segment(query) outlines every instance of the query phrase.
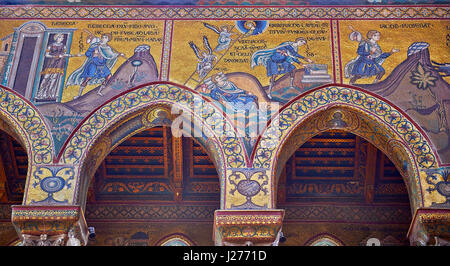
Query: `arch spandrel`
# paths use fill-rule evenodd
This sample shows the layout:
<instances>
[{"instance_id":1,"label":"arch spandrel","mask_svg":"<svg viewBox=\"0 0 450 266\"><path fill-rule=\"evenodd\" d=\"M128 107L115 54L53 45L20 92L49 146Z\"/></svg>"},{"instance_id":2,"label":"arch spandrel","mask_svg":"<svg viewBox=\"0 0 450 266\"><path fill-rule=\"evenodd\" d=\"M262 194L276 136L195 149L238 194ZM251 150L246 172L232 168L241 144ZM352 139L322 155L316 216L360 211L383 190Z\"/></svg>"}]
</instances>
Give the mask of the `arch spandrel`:
<instances>
[{"instance_id":1,"label":"arch spandrel","mask_svg":"<svg viewBox=\"0 0 450 266\"><path fill-rule=\"evenodd\" d=\"M364 137L378 147L383 143L391 150L379 148L384 151L391 154L390 158L397 162L397 168L404 168L396 157L408 160L408 175L411 179L405 181L412 197L411 202L415 208L431 205L428 193L424 192L428 187L420 177L422 171L439 167L439 161L432 144L420 128L400 110L387 101L357 88L334 86L328 86L315 89L292 101L281 109L279 113L273 117L255 146L252 155L252 167L266 169L271 172L271 184L276 184L276 163L287 156L282 147L295 130L305 126L305 121L322 111L334 107L343 107L357 113L363 120L372 125L373 132L377 132L378 136L385 136L377 140L381 143L376 143L376 138L369 135ZM275 196L274 185L272 185L271 202L273 207L275 203ZM310 138L321 131L316 127L316 133L310 132ZM357 130L349 130L361 135Z\"/></svg>"},{"instance_id":2,"label":"arch spandrel","mask_svg":"<svg viewBox=\"0 0 450 266\"><path fill-rule=\"evenodd\" d=\"M99 152L97 162L109 152L111 147L118 144L104 137L112 129L134 118L141 120L143 126L135 130L133 134L140 130L151 127L151 123L145 119L151 115L152 107L159 107L164 106L172 112L175 105L177 114L184 114L180 116L189 119L200 128L202 133L199 137L205 145L216 164L219 175L225 175L227 168L239 168L247 166L247 159L244 144L232 125L220 110L191 90L171 84L154 84L145 86L141 86L126 93L101 106L87 117L78 127L68 140L59 157L59 164L63 165L68 164L72 165L77 177L74 183L76 187L72 194L71 204L82 202L80 192L86 190L89 181L80 177L86 174L82 166L86 164L92 164L92 157L88 155L93 151L93 155ZM95 172L95 164L88 167ZM122 139L126 138L127 134L123 134ZM194 137L196 132L191 132Z\"/></svg>"}]
</instances>

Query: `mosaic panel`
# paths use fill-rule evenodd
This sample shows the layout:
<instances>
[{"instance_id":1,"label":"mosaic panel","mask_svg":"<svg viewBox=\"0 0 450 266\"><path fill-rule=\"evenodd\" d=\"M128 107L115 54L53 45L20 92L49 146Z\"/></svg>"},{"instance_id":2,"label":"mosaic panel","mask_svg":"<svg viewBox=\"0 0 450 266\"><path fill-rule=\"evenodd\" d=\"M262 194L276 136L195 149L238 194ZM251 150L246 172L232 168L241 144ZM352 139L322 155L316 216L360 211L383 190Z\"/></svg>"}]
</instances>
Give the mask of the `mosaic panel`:
<instances>
[{"instance_id":1,"label":"mosaic panel","mask_svg":"<svg viewBox=\"0 0 450 266\"><path fill-rule=\"evenodd\" d=\"M292 6L289 1L270 7L262 5L267 1L250 1L244 6L242 1L222 2L223 5L237 4L241 6L221 7L207 1L184 1L188 3L201 3L205 6L158 6L16 5L5 5L0 8L1 27L0 76L2 87L0 94L0 111L4 119L14 127L27 149L29 164L26 204L69 204L78 197L76 190L87 192L87 180L81 180L82 165L97 166L88 155L96 142L105 142L114 146L129 134L136 132L139 122L150 126L149 119L128 124L107 139L102 139L102 134L121 123L125 117L145 111L154 104L178 105L194 118L197 130L205 129L199 140L207 149L221 177L219 188L221 192L221 207L248 209L273 207L274 186L278 173L274 162L286 159L280 152L284 142L297 125L315 113L335 105L346 106L363 118L346 120L335 117L328 121L337 127L340 123L361 122L360 130L369 129L377 133L371 140L382 148L403 175L406 171L412 178L406 180L414 205L448 205L446 164L450 163L448 47L450 10L446 4L403 5L398 2L360 1L358 5L327 5L317 0L318 6ZM171 189L157 184L140 184L133 187L118 187L125 190ZM399 189L381 182L375 190L395 193ZM386 171L393 166L383 165Z\"/></svg>"}]
</instances>

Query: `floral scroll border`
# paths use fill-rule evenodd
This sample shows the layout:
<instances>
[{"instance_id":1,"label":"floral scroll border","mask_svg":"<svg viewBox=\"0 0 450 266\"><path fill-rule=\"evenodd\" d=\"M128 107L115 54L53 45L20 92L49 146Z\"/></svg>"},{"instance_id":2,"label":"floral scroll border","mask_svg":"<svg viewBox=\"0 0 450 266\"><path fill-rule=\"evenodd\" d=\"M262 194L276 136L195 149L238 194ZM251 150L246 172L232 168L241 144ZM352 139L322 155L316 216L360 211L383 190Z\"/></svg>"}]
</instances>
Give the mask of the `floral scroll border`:
<instances>
[{"instance_id":1,"label":"floral scroll border","mask_svg":"<svg viewBox=\"0 0 450 266\"><path fill-rule=\"evenodd\" d=\"M222 145L223 156L226 161L225 166L235 168L244 167L247 163L247 158L244 157L245 152L244 145L231 124L225 117L221 111L212 104L208 102L192 91L170 84L154 84L140 87L126 93L102 106L86 118L67 142L66 148L62 149L60 163L78 164L82 162L91 147L97 138L107 129L122 118L131 113L149 106L160 103L172 105L176 105L186 111L193 110L201 110L200 113L191 112L195 120L203 123L202 127L212 132L214 136ZM231 129L224 135L219 135L223 132L223 128ZM201 99L200 101L194 99Z\"/></svg>"},{"instance_id":2,"label":"floral scroll border","mask_svg":"<svg viewBox=\"0 0 450 266\"><path fill-rule=\"evenodd\" d=\"M303 120L316 110L324 106L340 104L354 106L372 115L384 124L403 141L412 152L415 158L414 160L420 168L426 169L436 167L438 163L437 158L428 140L425 136L416 126L411 120L403 115L401 111L376 96L369 94L359 89L334 86L317 89L292 102L283 109L272 121L261 136L261 138L254 150L253 168L268 168L272 165L277 153L280 146L278 140L283 139L288 136L298 123ZM270 126L277 123L278 129L272 126ZM272 156L265 156L269 154Z\"/></svg>"},{"instance_id":3,"label":"floral scroll border","mask_svg":"<svg viewBox=\"0 0 450 266\"><path fill-rule=\"evenodd\" d=\"M24 142L23 144L26 146L27 154L32 164L36 165L52 163L53 159L53 143L50 132L43 118L37 109L15 92L5 87L0 86L0 114L11 123Z\"/></svg>"},{"instance_id":4,"label":"floral scroll border","mask_svg":"<svg viewBox=\"0 0 450 266\"><path fill-rule=\"evenodd\" d=\"M309 117L317 111L324 108L342 105L358 110L370 115L372 120L376 120L382 124L392 133L397 137L400 143L407 149L409 158L414 164L413 169L416 173L411 181L415 183L417 187L421 187L421 183L419 179L419 169L429 169L437 167L439 163L438 158L430 142L424 133L418 129L416 125L397 108L385 101L358 88L352 88L336 86L328 86L313 90L292 101L281 110L277 115L273 117L265 130L261 135L254 148L251 159L252 167L257 168L264 168L273 170L284 142L300 123Z\"/></svg>"}]
</instances>

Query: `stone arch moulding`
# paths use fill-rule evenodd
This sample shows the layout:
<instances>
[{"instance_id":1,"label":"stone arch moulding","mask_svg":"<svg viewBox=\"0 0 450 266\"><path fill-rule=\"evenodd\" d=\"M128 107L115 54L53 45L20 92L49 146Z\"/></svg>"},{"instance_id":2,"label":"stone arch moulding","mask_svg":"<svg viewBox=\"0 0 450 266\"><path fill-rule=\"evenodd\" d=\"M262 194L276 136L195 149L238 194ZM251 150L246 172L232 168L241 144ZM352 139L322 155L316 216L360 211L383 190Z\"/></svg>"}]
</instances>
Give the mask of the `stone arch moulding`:
<instances>
[{"instance_id":1,"label":"stone arch moulding","mask_svg":"<svg viewBox=\"0 0 450 266\"><path fill-rule=\"evenodd\" d=\"M50 131L43 117L36 107L23 97L14 91L4 86L0 85L0 118L14 131L9 133L15 133L15 137L17 137L19 142L25 146L28 155L33 164L50 164L53 160L53 141L50 134Z\"/></svg>"},{"instance_id":2,"label":"stone arch moulding","mask_svg":"<svg viewBox=\"0 0 450 266\"><path fill-rule=\"evenodd\" d=\"M22 240L19 238L15 238L15 239L7 244L7 246L22 246L23 244L22 245Z\"/></svg>"},{"instance_id":3,"label":"stone arch moulding","mask_svg":"<svg viewBox=\"0 0 450 266\"><path fill-rule=\"evenodd\" d=\"M32 189L32 185L30 181L32 175L41 167L52 163L54 155L53 140L49 128L40 112L36 108L36 107L23 97L14 91L4 86L0 85L0 118L3 122L1 127L19 141L24 147L26 151L28 159L28 169L23 202L25 203L27 192Z\"/></svg>"},{"instance_id":4,"label":"stone arch moulding","mask_svg":"<svg viewBox=\"0 0 450 266\"><path fill-rule=\"evenodd\" d=\"M304 246L345 246L344 242L335 236L329 233L322 233L315 236L314 236L305 242Z\"/></svg>"},{"instance_id":5,"label":"stone arch moulding","mask_svg":"<svg viewBox=\"0 0 450 266\"><path fill-rule=\"evenodd\" d=\"M408 189L408 181L415 179L410 176L416 176L417 172L412 168L407 166L412 164L409 158L409 154L407 150L403 149L404 145L396 138L394 134L376 125L373 120L366 118L367 115L359 110L350 108L345 105L339 104L320 108L316 110L298 126L293 130L283 143L281 148L282 152L280 153L274 166L274 179L276 184L283 167L292 154L302 145L314 136L322 132L334 129L338 129L352 133L359 136L371 143L386 154L395 165L403 177ZM421 198L411 197L411 206L418 206L417 202ZM413 186L412 191L408 190L410 195L417 195L417 187Z\"/></svg>"},{"instance_id":6,"label":"stone arch moulding","mask_svg":"<svg viewBox=\"0 0 450 266\"><path fill-rule=\"evenodd\" d=\"M251 158L251 167L267 169L270 174L271 191L270 196L271 207L276 206L276 174L277 163L290 154L285 151L287 141L299 129L305 128L305 134L310 134L304 141L323 131L331 129L342 129L361 136L361 122L366 125L367 129L372 128L372 132L381 138L378 144L367 133L363 137L387 154L395 162L394 156L398 157L396 166L404 175L404 180L408 189L413 212L418 208L429 206L433 203L445 201L445 197L436 191L429 192L429 186L422 177L426 171L438 168L440 163L439 159L431 142L421 128L410 118L394 105L385 99L356 87L340 85L328 85L314 89L303 94L286 104L268 123L255 145ZM297 148L302 144L294 141L290 144L292 152L296 151L291 146ZM359 124L343 119L346 117L356 119ZM323 128L319 127L320 118L329 120L321 121ZM313 122L317 123L316 128L312 128ZM379 147L384 142L386 147ZM341 114L335 116L336 111Z\"/></svg>"},{"instance_id":7,"label":"stone arch moulding","mask_svg":"<svg viewBox=\"0 0 450 266\"><path fill-rule=\"evenodd\" d=\"M181 243L187 246L196 246L196 243L187 236L181 233L176 233L168 235L167 235L162 238L155 243L155 246L166 246L172 241L176 241Z\"/></svg>"},{"instance_id":8,"label":"stone arch moulding","mask_svg":"<svg viewBox=\"0 0 450 266\"><path fill-rule=\"evenodd\" d=\"M72 184L68 187L61 186L57 193L61 193L57 203L82 205L87 192L88 180L81 180L87 165L93 171L95 171L95 165L101 163L102 159L108 154L112 147L117 145L129 136L158 124L154 123L147 118L152 117L151 112L159 108L168 111L172 111L174 106L178 115L175 120L181 118L184 127L186 119L192 119L194 126L202 130L203 134L199 136L203 143L207 143L206 147L216 165L219 175L223 177L229 168L239 168L248 166L248 159L245 152L245 147L236 130L222 111L209 101L193 90L170 82L154 82L136 87L116 96L95 110L83 120L69 137L54 162L58 164L57 169L53 169L52 173L62 178L61 183ZM48 191L34 193L40 198L27 200L42 201L47 197ZM128 129L119 134L116 129L122 125ZM116 140L111 141L110 135L114 132ZM222 191L221 200L222 205L224 195ZM221 190L224 191L223 186L221 179Z\"/></svg>"}]
</instances>

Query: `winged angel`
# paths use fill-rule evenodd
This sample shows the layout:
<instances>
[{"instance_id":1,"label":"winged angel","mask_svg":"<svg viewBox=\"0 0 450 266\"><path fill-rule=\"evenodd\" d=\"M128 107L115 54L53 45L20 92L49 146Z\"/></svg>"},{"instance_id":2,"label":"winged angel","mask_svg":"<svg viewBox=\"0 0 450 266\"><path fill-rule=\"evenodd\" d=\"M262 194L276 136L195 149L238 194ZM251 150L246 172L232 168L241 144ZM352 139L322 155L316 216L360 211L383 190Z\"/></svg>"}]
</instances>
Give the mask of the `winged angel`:
<instances>
[{"instance_id":1,"label":"winged angel","mask_svg":"<svg viewBox=\"0 0 450 266\"><path fill-rule=\"evenodd\" d=\"M214 65L214 63L217 58L214 54L213 56L213 51L210 46L209 42L206 36L203 36L203 43L205 50L201 51L193 42L194 41L190 41L189 44L194 51L198 59L197 70L198 76L199 74L200 79L202 79L207 76L208 73L213 69Z\"/></svg>"},{"instance_id":2,"label":"winged angel","mask_svg":"<svg viewBox=\"0 0 450 266\"><path fill-rule=\"evenodd\" d=\"M235 34L236 33L231 32L233 26L225 25L218 27L215 26L207 23L203 23L205 27L212 30L216 33L219 34L218 40L218 44L215 48L214 51L220 51L228 49L232 40L231 36Z\"/></svg>"}]
</instances>

